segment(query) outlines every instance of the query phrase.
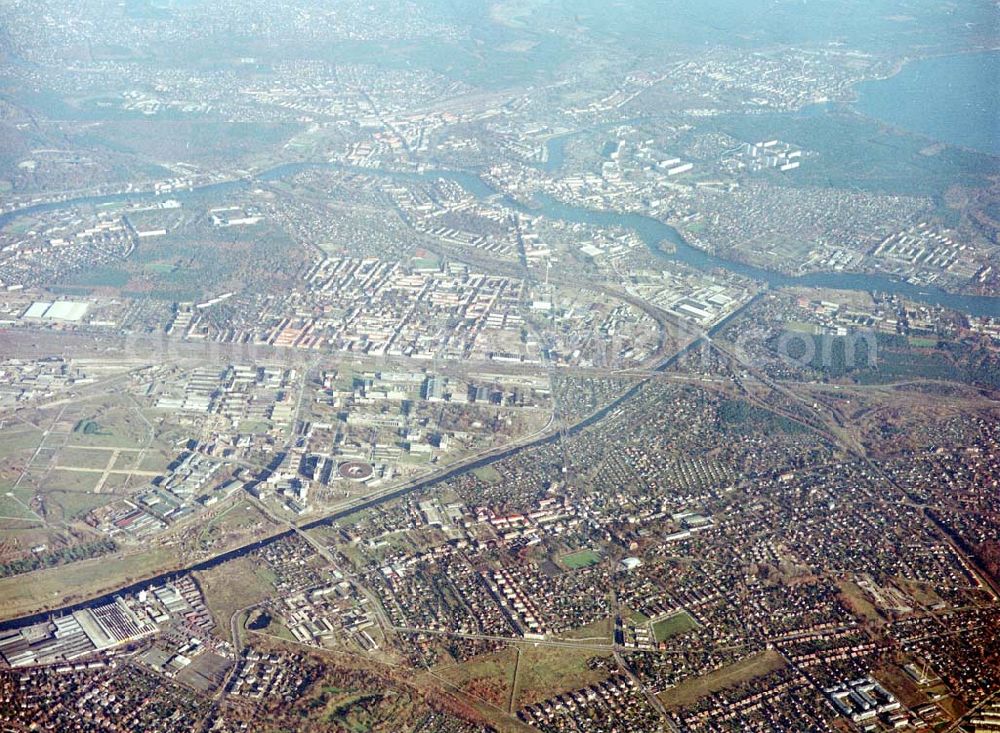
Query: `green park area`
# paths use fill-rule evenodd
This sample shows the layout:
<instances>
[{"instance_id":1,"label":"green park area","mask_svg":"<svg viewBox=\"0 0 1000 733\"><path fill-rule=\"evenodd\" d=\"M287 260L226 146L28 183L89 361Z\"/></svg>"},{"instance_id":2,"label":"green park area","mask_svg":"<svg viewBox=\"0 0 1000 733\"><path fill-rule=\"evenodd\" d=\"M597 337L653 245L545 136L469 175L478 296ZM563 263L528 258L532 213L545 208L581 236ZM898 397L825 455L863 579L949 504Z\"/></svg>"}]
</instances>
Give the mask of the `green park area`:
<instances>
[{"instance_id":1,"label":"green park area","mask_svg":"<svg viewBox=\"0 0 1000 733\"><path fill-rule=\"evenodd\" d=\"M585 549L565 555L560 558L561 563L569 569L574 570L588 567L599 563L601 559L600 555L595 551L591 549Z\"/></svg>"},{"instance_id":2,"label":"green park area","mask_svg":"<svg viewBox=\"0 0 1000 733\"><path fill-rule=\"evenodd\" d=\"M673 614L654 622L652 626L654 636L657 642L665 641L670 638L698 628L697 622L686 612L683 611L678 613Z\"/></svg>"},{"instance_id":3,"label":"green park area","mask_svg":"<svg viewBox=\"0 0 1000 733\"><path fill-rule=\"evenodd\" d=\"M784 667L785 663L780 654L772 649L745 658L705 675L685 680L679 684L662 692L657 695L668 709L675 709L690 705L704 696L729 688L734 688L755 678L763 676Z\"/></svg>"}]
</instances>

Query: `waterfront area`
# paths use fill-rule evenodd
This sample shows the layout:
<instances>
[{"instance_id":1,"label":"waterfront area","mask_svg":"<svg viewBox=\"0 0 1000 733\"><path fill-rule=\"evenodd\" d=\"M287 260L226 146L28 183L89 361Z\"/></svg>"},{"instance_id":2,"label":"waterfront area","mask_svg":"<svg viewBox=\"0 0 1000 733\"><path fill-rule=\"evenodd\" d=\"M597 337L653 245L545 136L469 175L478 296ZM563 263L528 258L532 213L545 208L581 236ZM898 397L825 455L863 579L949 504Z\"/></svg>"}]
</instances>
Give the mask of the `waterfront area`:
<instances>
[{"instance_id":1,"label":"waterfront area","mask_svg":"<svg viewBox=\"0 0 1000 733\"><path fill-rule=\"evenodd\" d=\"M1000 698L1000 430L1000 216L991 118L995 116L996 9L985 0L957 4L880 0L832 5L754 0L394 2L132 1L1 0L0 31L0 728L16 730L309 733L866 733L974 733Z\"/></svg>"},{"instance_id":2,"label":"waterfront area","mask_svg":"<svg viewBox=\"0 0 1000 733\"><path fill-rule=\"evenodd\" d=\"M858 109L867 115L944 143L971 148L995 156L1000 155L1000 132L997 121L1000 114L995 96L987 92L1000 82L1000 54L994 51L990 53L940 57L913 61L902 68L898 74L888 80L864 83L859 88Z\"/></svg>"}]
</instances>

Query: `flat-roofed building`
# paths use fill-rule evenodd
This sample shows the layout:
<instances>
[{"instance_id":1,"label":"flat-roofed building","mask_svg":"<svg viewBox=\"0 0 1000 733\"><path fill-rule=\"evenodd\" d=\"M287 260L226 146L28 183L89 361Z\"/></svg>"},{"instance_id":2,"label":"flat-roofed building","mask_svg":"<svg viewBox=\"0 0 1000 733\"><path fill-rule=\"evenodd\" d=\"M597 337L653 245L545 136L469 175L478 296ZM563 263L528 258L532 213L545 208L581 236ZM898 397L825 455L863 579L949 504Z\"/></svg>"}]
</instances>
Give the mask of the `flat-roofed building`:
<instances>
[{"instance_id":1,"label":"flat-roofed building","mask_svg":"<svg viewBox=\"0 0 1000 733\"><path fill-rule=\"evenodd\" d=\"M80 322L89 310L89 303L77 301L61 301L51 302L39 301L33 303L25 312L21 318L26 319L61 322Z\"/></svg>"}]
</instances>

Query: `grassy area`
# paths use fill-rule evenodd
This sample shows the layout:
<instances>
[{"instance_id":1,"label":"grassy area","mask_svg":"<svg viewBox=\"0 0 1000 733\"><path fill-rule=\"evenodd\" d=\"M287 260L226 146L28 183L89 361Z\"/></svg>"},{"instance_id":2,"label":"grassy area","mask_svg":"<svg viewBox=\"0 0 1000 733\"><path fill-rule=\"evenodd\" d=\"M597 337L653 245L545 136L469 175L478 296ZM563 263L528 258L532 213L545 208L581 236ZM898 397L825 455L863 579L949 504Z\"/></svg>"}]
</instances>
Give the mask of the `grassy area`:
<instances>
[{"instance_id":1,"label":"grassy area","mask_svg":"<svg viewBox=\"0 0 1000 733\"><path fill-rule=\"evenodd\" d=\"M818 332L817 326L814 324L798 321L789 321L784 324L786 330L799 333L814 334Z\"/></svg>"},{"instance_id":2,"label":"grassy area","mask_svg":"<svg viewBox=\"0 0 1000 733\"><path fill-rule=\"evenodd\" d=\"M202 534L215 529L236 529L252 525L254 523L265 519L262 513L253 505L246 502L240 502L234 504L228 509L213 517L204 527Z\"/></svg>"},{"instance_id":3,"label":"grassy area","mask_svg":"<svg viewBox=\"0 0 1000 733\"><path fill-rule=\"evenodd\" d=\"M4 230L12 234L25 234L38 224L38 220L28 216L24 216L6 226Z\"/></svg>"},{"instance_id":4,"label":"grassy area","mask_svg":"<svg viewBox=\"0 0 1000 733\"><path fill-rule=\"evenodd\" d=\"M192 548L203 550L218 550L242 541L250 540L254 534L272 531L276 525L254 506L238 499L234 503L217 513L197 531L193 531L186 539Z\"/></svg>"},{"instance_id":5,"label":"grassy area","mask_svg":"<svg viewBox=\"0 0 1000 733\"><path fill-rule=\"evenodd\" d=\"M89 449L78 447L68 447L60 450L57 455L57 463L62 466L75 468L98 469L104 469L113 455L111 451Z\"/></svg>"},{"instance_id":6,"label":"grassy area","mask_svg":"<svg viewBox=\"0 0 1000 733\"><path fill-rule=\"evenodd\" d=\"M110 287L121 288L129 282L129 272L115 267L106 266L104 267L93 267L70 277L70 283L79 286Z\"/></svg>"},{"instance_id":7,"label":"grassy area","mask_svg":"<svg viewBox=\"0 0 1000 733\"><path fill-rule=\"evenodd\" d=\"M62 532L45 528L39 523L33 524L26 522L0 521L0 562L9 562L22 557L24 552L31 548L41 544L54 545L64 536Z\"/></svg>"},{"instance_id":8,"label":"grassy area","mask_svg":"<svg viewBox=\"0 0 1000 733\"><path fill-rule=\"evenodd\" d=\"M237 610L262 601L274 594L274 574L268 567L249 557L241 557L196 574L205 596L208 606L221 632L228 640L230 635L230 619ZM275 632L268 626L269 633Z\"/></svg>"},{"instance_id":9,"label":"grassy area","mask_svg":"<svg viewBox=\"0 0 1000 733\"><path fill-rule=\"evenodd\" d=\"M298 641L285 624L278 619L272 616L271 621L263 632L265 634L270 635L282 640L299 643Z\"/></svg>"},{"instance_id":10,"label":"grassy area","mask_svg":"<svg viewBox=\"0 0 1000 733\"><path fill-rule=\"evenodd\" d=\"M139 485L148 482L148 478L137 476L130 478L128 474L117 474L113 473L108 475L102 488L102 494L121 494L129 487L134 488Z\"/></svg>"},{"instance_id":11,"label":"grassy area","mask_svg":"<svg viewBox=\"0 0 1000 733\"><path fill-rule=\"evenodd\" d=\"M925 606L933 606L943 600L934 590L931 585L896 576L892 581L902 590L908 594L919 604Z\"/></svg>"},{"instance_id":12,"label":"grassy area","mask_svg":"<svg viewBox=\"0 0 1000 733\"><path fill-rule=\"evenodd\" d=\"M83 412L73 425L72 432L68 437L67 446L119 448L141 448L147 437L148 428L138 415L130 409L112 405L88 409L89 415Z\"/></svg>"},{"instance_id":13,"label":"grassy area","mask_svg":"<svg viewBox=\"0 0 1000 733\"><path fill-rule=\"evenodd\" d=\"M372 514L372 509L363 509L361 510L350 514L337 520L338 526L347 528L354 525L362 521Z\"/></svg>"},{"instance_id":14,"label":"grassy area","mask_svg":"<svg viewBox=\"0 0 1000 733\"><path fill-rule=\"evenodd\" d=\"M98 470L78 471L54 469L45 476L45 485L55 491L86 492L92 492L100 479L101 474ZM44 493L49 494L48 489Z\"/></svg>"},{"instance_id":15,"label":"grassy area","mask_svg":"<svg viewBox=\"0 0 1000 733\"><path fill-rule=\"evenodd\" d=\"M591 549L586 549L565 555L560 558L560 562L570 570L574 570L588 567L596 564L600 562L601 556L595 551Z\"/></svg>"},{"instance_id":16,"label":"grassy area","mask_svg":"<svg viewBox=\"0 0 1000 733\"><path fill-rule=\"evenodd\" d=\"M902 665L913 660L909 658L898 658L895 663L885 662L881 664L874 670L873 676L895 694L904 705L913 708L928 703L928 697L916 684L910 676L902 669Z\"/></svg>"},{"instance_id":17,"label":"grassy area","mask_svg":"<svg viewBox=\"0 0 1000 733\"><path fill-rule=\"evenodd\" d=\"M543 646L524 646L522 650L521 667L519 675L515 704L517 708L540 701L559 693L577 689L603 680L608 675L605 671L588 669L587 661L596 656L608 656L596 654L593 650Z\"/></svg>"},{"instance_id":18,"label":"grassy area","mask_svg":"<svg viewBox=\"0 0 1000 733\"><path fill-rule=\"evenodd\" d=\"M398 458L399 463L410 465L422 465L430 462L431 454L418 454L403 454Z\"/></svg>"},{"instance_id":19,"label":"grassy area","mask_svg":"<svg viewBox=\"0 0 1000 733\"><path fill-rule=\"evenodd\" d=\"M410 260L410 267L415 269L428 268L438 268L440 265L440 261L434 257L429 256L425 257L415 257Z\"/></svg>"},{"instance_id":20,"label":"grassy area","mask_svg":"<svg viewBox=\"0 0 1000 733\"><path fill-rule=\"evenodd\" d=\"M500 482L502 478L496 468L491 465L487 465L473 470L473 474L481 481L491 484L495 484Z\"/></svg>"},{"instance_id":21,"label":"grassy area","mask_svg":"<svg viewBox=\"0 0 1000 733\"><path fill-rule=\"evenodd\" d=\"M38 518L26 505L30 497L29 493L22 492L14 493L5 491L0 496L0 517L37 520Z\"/></svg>"},{"instance_id":22,"label":"grassy area","mask_svg":"<svg viewBox=\"0 0 1000 733\"><path fill-rule=\"evenodd\" d=\"M114 448L134 448L141 447L134 438L126 434L102 428L101 432L87 432L83 430L74 431L66 443L71 446L88 446Z\"/></svg>"},{"instance_id":23,"label":"grassy area","mask_svg":"<svg viewBox=\"0 0 1000 733\"><path fill-rule=\"evenodd\" d=\"M508 648L501 651L476 657L465 662L435 670L437 676L446 680L465 692L495 705L506 708L510 696L516 662L516 649Z\"/></svg>"},{"instance_id":24,"label":"grassy area","mask_svg":"<svg viewBox=\"0 0 1000 733\"><path fill-rule=\"evenodd\" d=\"M6 459L21 455L26 459L39 445L43 436L42 432L30 427L26 427L22 429L12 429L4 427L4 439L0 443L0 459Z\"/></svg>"},{"instance_id":25,"label":"grassy area","mask_svg":"<svg viewBox=\"0 0 1000 733\"><path fill-rule=\"evenodd\" d=\"M142 454L138 451L122 451L118 456L113 466L114 470L138 470L138 465Z\"/></svg>"},{"instance_id":26,"label":"grassy area","mask_svg":"<svg viewBox=\"0 0 1000 733\"><path fill-rule=\"evenodd\" d=\"M642 624L650 621L650 617L639 611L630 608L622 607L622 617L628 619L635 624Z\"/></svg>"},{"instance_id":27,"label":"grassy area","mask_svg":"<svg viewBox=\"0 0 1000 733\"><path fill-rule=\"evenodd\" d=\"M99 423L94 420L85 419L80 421L74 426L73 431L75 433L81 433L85 435L109 435L110 433L103 428Z\"/></svg>"},{"instance_id":28,"label":"grassy area","mask_svg":"<svg viewBox=\"0 0 1000 733\"><path fill-rule=\"evenodd\" d=\"M26 577L0 578L0 618L9 618L72 603L96 596L122 586L170 569L176 565L173 555L161 549L126 555L110 555L34 572Z\"/></svg>"},{"instance_id":29,"label":"grassy area","mask_svg":"<svg viewBox=\"0 0 1000 733\"><path fill-rule=\"evenodd\" d=\"M63 520L69 522L83 519L92 509L106 505L117 498L111 494L96 494L83 492L65 491L55 491L46 493L47 511L51 509L52 504L57 505L61 511Z\"/></svg>"},{"instance_id":30,"label":"grassy area","mask_svg":"<svg viewBox=\"0 0 1000 733\"><path fill-rule=\"evenodd\" d=\"M685 633L699 627L697 623L685 610L654 622L652 628L654 636L657 642L663 641L671 637Z\"/></svg>"},{"instance_id":31,"label":"grassy area","mask_svg":"<svg viewBox=\"0 0 1000 733\"><path fill-rule=\"evenodd\" d=\"M861 588L851 581L842 581L838 586L848 606L856 613L868 620L875 622L879 622L883 620L881 615Z\"/></svg>"},{"instance_id":32,"label":"grassy area","mask_svg":"<svg viewBox=\"0 0 1000 733\"><path fill-rule=\"evenodd\" d=\"M683 681L678 685L660 693L659 698L669 708L676 708L690 705L705 695L742 684L752 679L779 670L785 666L784 661L776 651L768 650L746 658L703 676Z\"/></svg>"},{"instance_id":33,"label":"grassy area","mask_svg":"<svg viewBox=\"0 0 1000 733\"><path fill-rule=\"evenodd\" d=\"M263 420L242 420L238 426L238 432L243 433L268 433L271 429L271 423Z\"/></svg>"},{"instance_id":34,"label":"grassy area","mask_svg":"<svg viewBox=\"0 0 1000 733\"><path fill-rule=\"evenodd\" d=\"M608 618L596 621L581 627L571 630L559 635L560 638L571 639L595 639L599 638L610 643L613 638L614 617L608 617Z\"/></svg>"},{"instance_id":35,"label":"grassy area","mask_svg":"<svg viewBox=\"0 0 1000 733\"><path fill-rule=\"evenodd\" d=\"M137 468L143 471L150 471L163 472L172 460L172 458L151 450L144 454Z\"/></svg>"}]
</instances>

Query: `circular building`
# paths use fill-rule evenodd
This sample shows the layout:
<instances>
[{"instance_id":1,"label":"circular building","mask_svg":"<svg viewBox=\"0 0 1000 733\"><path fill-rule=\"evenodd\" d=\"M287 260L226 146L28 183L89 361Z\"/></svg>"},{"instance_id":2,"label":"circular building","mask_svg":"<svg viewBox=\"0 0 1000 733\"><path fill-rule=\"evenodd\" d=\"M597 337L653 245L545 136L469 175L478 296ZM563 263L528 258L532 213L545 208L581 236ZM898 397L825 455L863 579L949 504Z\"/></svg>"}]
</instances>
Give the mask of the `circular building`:
<instances>
[{"instance_id":1,"label":"circular building","mask_svg":"<svg viewBox=\"0 0 1000 733\"><path fill-rule=\"evenodd\" d=\"M348 461L338 465L338 474L345 479L361 482L366 481L372 477L374 470L371 464L360 461Z\"/></svg>"}]
</instances>

